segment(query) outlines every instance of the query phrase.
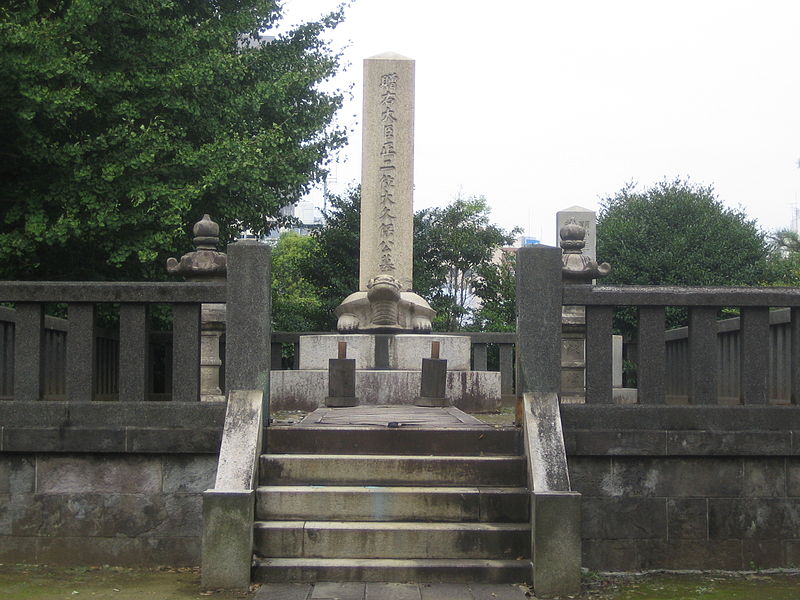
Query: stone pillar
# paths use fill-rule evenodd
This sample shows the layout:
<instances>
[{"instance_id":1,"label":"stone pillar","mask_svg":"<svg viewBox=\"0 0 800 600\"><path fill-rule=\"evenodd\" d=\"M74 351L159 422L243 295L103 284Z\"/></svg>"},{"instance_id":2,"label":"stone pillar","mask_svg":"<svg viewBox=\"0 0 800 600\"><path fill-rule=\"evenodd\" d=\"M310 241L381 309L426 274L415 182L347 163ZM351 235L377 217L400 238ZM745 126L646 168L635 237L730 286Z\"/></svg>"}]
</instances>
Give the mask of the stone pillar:
<instances>
[{"instance_id":1,"label":"stone pillar","mask_svg":"<svg viewBox=\"0 0 800 600\"><path fill-rule=\"evenodd\" d=\"M585 403L586 335L586 315L584 306L564 306L562 310L561 385L561 402L566 403ZM573 216L559 229L560 245L562 249L562 273L565 285L584 284L593 283L594 279L605 276L610 270L610 266L606 263L599 264L585 252L587 231ZM576 214L585 219L591 215L592 230L594 230L594 212L583 209L579 212L579 206L558 213L559 220L563 215Z\"/></svg>"},{"instance_id":2,"label":"stone pillar","mask_svg":"<svg viewBox=\"0 0 800 600\"><path fill-rule=\"evenodd\" d=\"M218 252L216 248L219 241L219 227L207 214L193 226L195 250L183 256L180 261L170 257L167 262L167 271L171 274L180 275L189 281L206 281L225 280L227 271L227 257L225 253ZM220 352L221 337L225 330L226 314L226 305L218 303L201 304L200 401L225 401L220 384L220 368L222 364Z\"/></svg>"},{"instance_id":3,"label":"stone pillar","mask_svg":"<svg viewBox=\"0 0 800 600\"><path fill-rule=\"evenodd\" d=\"M576 205L557 212L556 216L557 226L556 235L560 236L561 229L565 226L572 220L578 225L584 229L584 246L581 253L592 260L596 260L596 212Z\"/></svg>"},{"instance_id":4,"label":"stone pillar","mask_svg":"<svg viewBox=\"0 0 800 600\"><path fill-rule=\"evenodd\" d=\"M365 59L364 64L364 78L362 152L359 289L366 292L369 281L380 275L394 276L404 292L412 289L413 241L414 98L415 61L392 52Z\"/></svg>"},{"instance_id":5,"label":"stone pillar","mask_svg":"<svg viewBox=\"0 0 800 600\"><path fill-rule=\"evenodd\" d=\"M435 313L424 299L411 291L413 275L413 168L414 146L414 60L393 53L385 53L364 60L364 69L359 290L346 298L336 310L338 331L343 332L391 333L416 332L429 332Z\"/></svg>"}]
</instances>

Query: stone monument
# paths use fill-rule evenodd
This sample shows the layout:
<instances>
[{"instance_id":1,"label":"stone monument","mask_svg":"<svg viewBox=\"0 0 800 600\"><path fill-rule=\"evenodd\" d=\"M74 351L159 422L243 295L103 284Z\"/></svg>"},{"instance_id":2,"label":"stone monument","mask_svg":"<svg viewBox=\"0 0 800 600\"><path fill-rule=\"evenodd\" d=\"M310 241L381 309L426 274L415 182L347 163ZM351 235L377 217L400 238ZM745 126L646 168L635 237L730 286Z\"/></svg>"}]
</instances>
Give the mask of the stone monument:
<instances>
[{"instance_id":1,"label":"stone monument","mask_svg":"<svg viewBox=\"0 0 800 600\"><path fill-rule=\"evenodd\" d=\"M364 60L364 84L359 283L359 290L349 295L336 310L338 334L312 334L299 336L299 371L273 371L271 382L271 405L274 410L312 410L324 404L329 364L343 342L356 365L356 395L360 404L413 404L421 391L422 359L429 356L434 343L439 349L439 360L446 361L445 398L439 400L466 410L494 410L500 405L500 373L470 370L471 339L467 336L429 333L435 313L424 299L412 291L413 243L414 60L392 53L386 53Z\"/></svg>"},{"instance_id":2,"label":"stone monument","mask_svg":"<svg viewBox=\"0 0 800 600\"><path fill-rule=\"evenodd\" d=\"M413 244L414 60L393 53L386 53L365 59L364 69L359 290L348 296L336 310L338 331L345 333L367 332L378 333L429 332L435 313L423 298L412 292Z\"/></svg>"}]
</instances>

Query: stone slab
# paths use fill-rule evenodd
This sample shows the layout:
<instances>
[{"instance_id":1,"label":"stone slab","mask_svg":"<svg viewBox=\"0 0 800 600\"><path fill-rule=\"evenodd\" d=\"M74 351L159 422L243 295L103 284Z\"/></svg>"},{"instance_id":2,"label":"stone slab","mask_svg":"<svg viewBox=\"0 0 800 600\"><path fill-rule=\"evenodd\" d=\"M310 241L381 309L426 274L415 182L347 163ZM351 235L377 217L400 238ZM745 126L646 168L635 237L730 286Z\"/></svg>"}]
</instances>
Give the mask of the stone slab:
<instances>
[{"instance_id":1,"label":"stone slab","mask_svg":"<svg viewBox=\"0 0 800 600\"><path fill-rule=\"evenodd\" d=\"M326 370L272 371L270 404L273 410L291 410L312 411L325 405L328 374ZM361 405L412 405L419 394L421 383L421 371L399 370L356 370L356 395ZM468 412L489 412L497 410L501 404L501 376L499 372L479 371L451 371L447 373L446 396L451 405Z\"/></svg>"},{"instance_id":2,"label":"stone slab","mask_svg":"<svg viewBox=\"0 0 800 600\"><path fill-rule=\"evenodd\" d=\"M204 589L237 589L248 590L250 583L250 566L252 558L253 537L254 499L255 493L251 491L239 491L235 492L208 490L203 495L202 569L201 574L201 584Z\"/></svg>"},{"instance_id":3,"label":"stone slab","mask_svg":"<svg viewBox=\"0 0 800 600\"><path fill-rule=\"evenodd\" d=\"M581 589L581 524L581 495L575 492L561 491L532 494L531 506L532 536L533 592L539 597L548 597L564 595L577 595Z\"/></svg>"},{"instance_id":4,"label":"stone slab","mask_svg":"<svg viewBox=\"0 0 800 600\"><path fill-rule=\"evenodd\" d=\"M217 491L234 491L254 489L257 461L261 451L261 437L263 429L262 394L261 390L237 391L230 392L218 464L215 485Z\"/></svg>"},{"instance_id":5,"label":"stone slab","mask_svg":"<svg viewBox=\"0 0 800 600\"><path fill-rule=\"evenodd\" d=\"M312 590L312 585L307 583L270 583L262 586L255 595L254 600L307 600Z\"/></svg>"},{"instance_id":6,"label":"stone slab","mask_svg":"<svg viewBox=\"0 0 800 600\"><path fill-rule=\"evenodd\" d=\"M399 334L388 336L388 368L402 370L420 370L422 358L431 358L431 342L438 341L440 345L440 358L448 360L448 369L452 371L466 371L470 369L471 339L467 336L427 334ZM347 342L347 358L356 359L356 369L376 369L375 354L375 336L367 334L329 334L327 335L309 335L299 336L300 360L299 369L328 369L328 360L338 356L338 342Z\"/></svg>"},{"instance_id":7,"label":"stone slab","mask_svg":"<svg viewBox=\"0 0 800 600\"><path fill-rule=\"evenodd\" d=\"M537 492L556 491L566 491L570 490L566 455L559 411L558 395L554 393L534 393L524 394L524 426L526 449L526 454L529 458L528 465L528 478L533 490Z\"/></svg>"},{"instance_id":8,"label":"stone slab","mask_svg":"<svg viewBox=\"0 0 800 600\"><path fill-rule=\"evenodd\" d=\"M418 584L390 583L367 583L366 588L365 600L421 600L419 588Z\"/></svg>"}]
</instances>

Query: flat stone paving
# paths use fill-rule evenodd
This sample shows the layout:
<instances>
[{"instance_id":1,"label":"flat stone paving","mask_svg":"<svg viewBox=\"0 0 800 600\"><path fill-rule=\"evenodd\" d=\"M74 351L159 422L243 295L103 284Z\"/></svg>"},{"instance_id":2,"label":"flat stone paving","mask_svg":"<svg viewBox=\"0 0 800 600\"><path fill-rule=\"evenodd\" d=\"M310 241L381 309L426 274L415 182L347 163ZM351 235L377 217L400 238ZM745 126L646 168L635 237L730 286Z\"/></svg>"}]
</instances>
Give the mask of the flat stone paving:
<instances>
[{"instance_id":1,"label":"flat stone paving","mask_svg":"<svg viewBox=\"0 0 800 600\"><path fill-rule=\"evenodd\" d=\"M463 427L491 427L476 418L454 407L422 407L402 405L365 405L345 408L319 408L309 414L297 424L303 426L356 426L365 427L376 426L385 427L389 426L422 428Z\"/></svg>"},{"instance_id":2,"label":"flat stone paving","mask_svg":"<svg viewBox=\"0 0 800 600\"><path fill-rule=\"evenodd\" d=\"M525 600L529 599L529 587L512 584L447 584L355 583L319 582L315 584L283 583L274 583L264 584L257 592L254 600Z\"/></svg>"}]
</instances>

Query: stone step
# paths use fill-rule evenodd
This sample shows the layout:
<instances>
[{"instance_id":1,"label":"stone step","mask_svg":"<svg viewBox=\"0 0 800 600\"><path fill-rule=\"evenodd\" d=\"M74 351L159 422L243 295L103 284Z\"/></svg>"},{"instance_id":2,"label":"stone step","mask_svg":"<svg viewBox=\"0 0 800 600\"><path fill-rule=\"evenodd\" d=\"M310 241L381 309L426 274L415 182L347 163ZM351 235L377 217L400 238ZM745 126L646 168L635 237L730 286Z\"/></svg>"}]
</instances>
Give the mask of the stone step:
<instances>
[{"instance_id":1,"label":"stone step","mask_svg":"<svg viewBox=\"0 0 800 600\"><path fill-rule=\"evenodd\" d=\"M260 485L285 485L296 484L371 485L416 484L436 486L499 486L522 487L527 486L524 457L518 456L447 456L339 455L299 454L270 454L260 456Z\"/></svg>"},{"instance_id":2,"label":"stone step","mask_svg":"<svg viewBox=\"0 0 800 600\"><path fill-rule=\"evenodd\" d=\"M530 524L500 523L438 523L382 522L302 521L257 521L254 528L254 551L257 556L271 557L334 558L451 559L522 559L530 556Z\"/></svg>"},{"instance_id":3,"label":"stone step","mask_svg":"<svg viewBox=\"0 0 800 600\"><path fill-rule=\"evenodd\" d=\"M257 583L276 582L356 581L371 582L465 583L529 583L532 575L531 562L526 559L521 560L431 559L424 560L412 559L321 559L296 558L266 558L254 560L253 581Z\"/></svg>"},{"instance_id":4,"label":"stone step","mask_svg":"<svg viewBox=\"0 0 800 600\"><path fill-rule=\"evenodd\" d=\"M518 455L522 453L521 430L513 427L493 428L464 426L452 429L442 429L432 432L428 429L373 427L356 428L351 427L311 426L294 425L290 426L273 426L265 429L266 438L265 447L269 453L314 454L384 454L388 452L397 455L422 455L427 454L439 456L498 455Z\"/></svg>"},{"instance_id":5,"label":"stone step","mask_svg":"<svg viewBox=\"0 0 800 600\"><path fill-rule=\"evenodd\" d=\"M257 489L256 520L302 520L311 517L319 519L348 521L435 521L466 522L529 522L529 494L525 487L433 487L399 486L266 486Z\"/></svg>"}]
</instances>

